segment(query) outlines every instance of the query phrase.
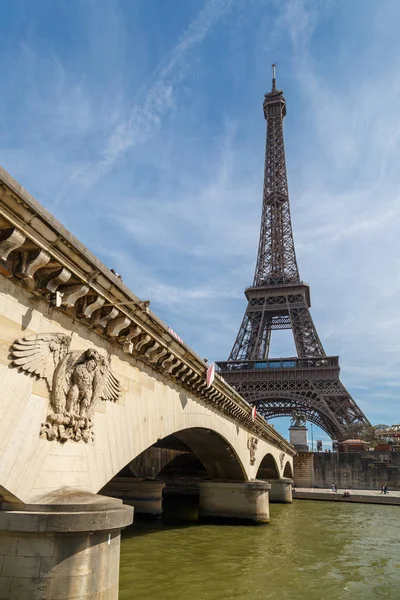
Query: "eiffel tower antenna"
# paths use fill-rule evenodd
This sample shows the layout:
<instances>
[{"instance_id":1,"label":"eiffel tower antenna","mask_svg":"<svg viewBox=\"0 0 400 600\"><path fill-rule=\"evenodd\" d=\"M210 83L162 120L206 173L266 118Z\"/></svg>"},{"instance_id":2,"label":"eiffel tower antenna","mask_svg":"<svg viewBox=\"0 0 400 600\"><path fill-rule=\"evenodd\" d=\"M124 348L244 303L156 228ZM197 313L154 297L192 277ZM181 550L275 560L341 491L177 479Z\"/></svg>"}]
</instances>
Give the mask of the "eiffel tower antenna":
<instances>
[{"instance_id":1,"label":"eiffel tower antenna","mask_svg":"<svg viewBox=\"0 0 400 600\"><path fill-rule=\"evenodd\" d=\"M276 90L276 65L274 62L272 65L272 92L275 92Z\"/></svg>"},{"instance_id":2,"label":"eiffel tower antenna","mask_svg":"<svg viewBox=\"0 0 400 600\"><path fill-rule=\"evenodd\" d=\"M340 370L338 356L326 356L309 310L311 304L309 286L300 279L295 250L290 212L283 130L283 120L286 114L286 102L282 91L277 88L276 77L276 65L272 64L272 90L265 94L263 110L267 125L262 214L257 258L253 284L245 290L247 306L243 320L227 362L217 363L224 378L249 401L257 404L257 411L267 419L280 416L290 416L296 411L305 415L308 420L322 428L334 439L342 439L369 422L339 379ZM273 330L292 329L297 356L283 359L269 359L271 334Z\"/></svg>"}]
</instances>

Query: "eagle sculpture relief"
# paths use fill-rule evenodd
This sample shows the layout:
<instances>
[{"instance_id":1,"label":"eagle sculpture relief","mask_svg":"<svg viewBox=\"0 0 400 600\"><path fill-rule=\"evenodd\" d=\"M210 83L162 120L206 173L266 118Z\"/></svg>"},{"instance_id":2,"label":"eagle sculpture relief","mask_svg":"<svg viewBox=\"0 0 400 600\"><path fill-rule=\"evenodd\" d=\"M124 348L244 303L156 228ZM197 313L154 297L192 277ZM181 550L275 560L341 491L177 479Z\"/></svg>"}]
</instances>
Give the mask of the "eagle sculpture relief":
<instances>
[{"instance_id":1,"label":"eagle sculpture relief","mask_svg":"<svg viewBox=\"0 0 400 600\"><path fill-rule=\"evenodd\" d=\"M116 402L120 394L120 383L113 373L110 364L110 358L102 355L96 350L91 348L84 351L70 351L71 338L62 334L40 334L19 339L12 345L11 352L13 365L28 373L46 380L50 393L50 411L40 432L50 440L56 439L62 442L69 440L88 442L93 439L93 420L95 407L99 399Z\"/></svg>"}]
</instances>

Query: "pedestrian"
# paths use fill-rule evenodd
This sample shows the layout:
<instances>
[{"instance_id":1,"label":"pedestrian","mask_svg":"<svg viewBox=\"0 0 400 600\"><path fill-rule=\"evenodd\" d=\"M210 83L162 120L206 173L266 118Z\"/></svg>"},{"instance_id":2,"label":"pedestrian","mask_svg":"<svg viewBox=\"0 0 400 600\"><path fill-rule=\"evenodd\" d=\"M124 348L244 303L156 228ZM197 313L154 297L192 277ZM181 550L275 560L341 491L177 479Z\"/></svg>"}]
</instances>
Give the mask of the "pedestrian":
<instances>
[{"instance_id":1,"label":"pedestrian","mask_svg":"<svg viewBox=\"0 0 400 600\"><path fill-rule=\"evenodd\" d=\"M384 493L385 495L389 493L387 487L386 483L383 487L384 489Z\"/></svg>"},{"instance_id":2,"label":"pedestrian","mask_svg":"<svg viewBox=\"0 0 400 600\"><path fill-rule=\"evenodd\" d=\"M385 486L382 482L381 487L381 494L385 493L384 492L384 488Z\"/></svg>"}]
</instances>

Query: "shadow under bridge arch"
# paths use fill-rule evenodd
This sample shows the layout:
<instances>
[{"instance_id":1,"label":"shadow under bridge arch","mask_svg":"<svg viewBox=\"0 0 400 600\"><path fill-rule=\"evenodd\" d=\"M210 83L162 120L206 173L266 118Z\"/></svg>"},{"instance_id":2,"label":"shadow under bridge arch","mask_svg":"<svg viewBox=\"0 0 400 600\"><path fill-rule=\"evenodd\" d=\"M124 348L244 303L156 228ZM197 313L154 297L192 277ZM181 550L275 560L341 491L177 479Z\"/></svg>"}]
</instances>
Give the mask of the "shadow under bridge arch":
<instances>
[{"instance_id":1,"label":"shadow under bridge arch","mask_svg":"<svg viewBox=\"0 0 400 600\"><path fill-rule=\"evenodd\" d=\"M256 477L258 479L266 480L268 481L272 479L279 479L279 470L276 462L271 453L267 453L262 460L259 466Z\"/></svg>"},{"instance_id":2,"label":"shadow under bridge arch","mask_svg":"<svg viewBox=\"0 0 400 600\"><path fill-rule=\"evenodd\" d=\"M283 476L284 477L288 478L293 479L293 474L292 467L289 461L287 461L284 469Z\"/></svg>"},{"instance_id":3,"label":"shadow under bridge arch","mask_svg":"<svg viewBox=\"0 0 400 600\"><path fill-rule=\"evenodd\" d=\"M135 458L129 465L129 469L136 477L161 478L165 475L177 474L191 476L200 475L201 480L205 478L217 481L235 481L242 482L247 480L245 470L239 458L230 443L218 433L210 429L202 428L188 428L174 433L158 441ZM202 477L200 472L202 468L204 472Z\"/></svg>"},{"instance_id":4,"label":"shadow under bridge arch","mask_svg":"<svg viewBox=\"0 0 400 600\"><path fill-rule=\"evenodd\" d=\"M246 481L245 469L233 448L228 441L219 434L212 430L201 428L190 428L175 433L174 435L191 449L197 456L204 466L211 480Z\"/></svg>"},{"instance_id":5,"label":"shadow under bridge arch","mask_svg":"<svg viewBox=\"0 0 400 600\"><path fill-rule=\"evenodd\" d=\"M276 461L272 454L268 453L263 457L257 472L256 479L265 480L270 484L269 497L269 501L272 503L292 503L292 472L290 463L288 460L285 466L284 472L282 478L280 475L278 466Z\"/></svg>"}]
</instances>

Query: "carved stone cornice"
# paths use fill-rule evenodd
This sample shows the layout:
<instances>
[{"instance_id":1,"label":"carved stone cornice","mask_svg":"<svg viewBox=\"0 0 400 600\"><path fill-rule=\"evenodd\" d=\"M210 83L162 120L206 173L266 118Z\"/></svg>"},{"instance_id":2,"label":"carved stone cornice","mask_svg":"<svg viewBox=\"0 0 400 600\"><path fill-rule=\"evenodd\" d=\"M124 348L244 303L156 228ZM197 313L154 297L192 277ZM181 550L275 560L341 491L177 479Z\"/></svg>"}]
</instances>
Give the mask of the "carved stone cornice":
<instances>
[{"instance_id":1,"label":"carved stone cornice","mask_svg":"<svg viewBox=\"0 0 400 600\"><path fill-rule=\"evenodd\" d=\"M297 451L260 416L253 421L251 415L251 406L217 374L212 387L207 387L206 380L207 365L193 350L169 332L168 327L150 310L148 301L142 301L125 286L121 279L109 270L8 174L0 166L0 273L44 299L56 310L62 311L88 328L122 348L125 353L147 364L188 390L218 411L239 422L248 430L293 456Z\"/></svg>"}]
</instances>

